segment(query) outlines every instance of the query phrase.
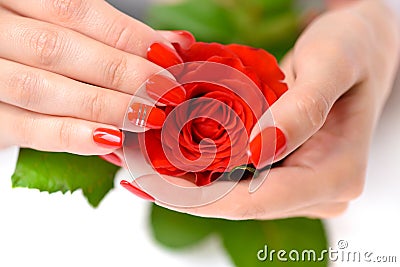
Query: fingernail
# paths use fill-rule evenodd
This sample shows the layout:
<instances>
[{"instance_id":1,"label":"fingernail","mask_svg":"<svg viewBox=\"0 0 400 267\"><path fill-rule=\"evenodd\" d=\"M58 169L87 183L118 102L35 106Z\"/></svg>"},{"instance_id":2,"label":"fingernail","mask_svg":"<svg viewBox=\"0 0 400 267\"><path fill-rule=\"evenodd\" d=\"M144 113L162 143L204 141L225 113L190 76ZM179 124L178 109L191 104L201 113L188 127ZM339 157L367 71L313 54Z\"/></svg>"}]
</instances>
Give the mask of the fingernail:
<instances>
[{"instance_id":1,"label":"fingernail","mask_svg":"<svg viewBox=\"0 0 400 267\"><path fill-rule=\"evenodd\" d=\"M135 103L130 106L128 113L128 117L129 121L135 125L140 127L144 127L152 129L161 129L166 118L166 115L164 111L158 108L150 106L145 104L139 103Z\"/></svg>"},{"instance_id":2,"label":"fingernail","mask_svg":"<svg viewBox=\"0 0 400 267\"><path fill-rule=\"evenodd\" d=\"M111 154L103 155L99 155L99 157L108 162L117 166L122 167L122 160L114 153L109 153Z\"/></svg>"},{"instance_id":3,"label":"fingernail","mask_svg":"<svg viewBox=\"0 0 400 267\"><path fill-rule=\"evenodd\" d=\"M122 180L120 183L121 187L122 186L129 191L135 195L143 199L148 201L155 202L155 199L151 196L137 187L125 180Z\"/></svg>"},{"instance_id":4,"label":"fingernail","mask_svg":"<svg viewBox=\"0 0 400 267\"><path fill-rule=\"evenodd\" d=\"M101 146L115 148L119 148L122 146L123 136L122 132L118 130L113 129L101 128L97 128L93 133L93 138L94 142Z\"/></svg>"},{"instance_id":5,"label":"fingernail","mask_svg":"<svg viewBox=\"0 0 400 267\"><path fill-rule=\"evenodd\" d=\"M181 30L176 30L172 32L180 36L185 43L185 47L189 47L195 43L196 42L195 38L189 31Z\"/></svg>"},{"instance_id":6,"label":"fingernail","mask_svg":"<svg viewBox=\"0 0 400 267\"><path fill-rule=\"evenodd\" d=\"M286 148L286 138L283 132L279 128L273 127L269 127L260 132L250 143L250 148L248 152L251 162L258 168L262 168L268 165L273 163L274 159L283 153Z\"/></svg>"},{"instance_id":7,"label":"fingernail","mask_svg":"<svg viewBox=\"0 0 400 267\"><path fill-rule=\"evenodd\" d=\"M172 106L176 106L185 101L186 97L186 92L184 88L177 82L163 75L154 75L148 79L146 86L147 92L149 96L161 103Z\"/></svg>"},{"instance_id":8,"label":"fingernail","mask_svg":"<svg viewBox=\"0 0 400 267\"><path fill-rule=\"evenodd\" d=\"M172 48L169 47L164 44L160 43L155 43L150 46L150 47L147 52L147 58L154 63L164 68L166 68L179 64L183 63L183 61L176 51Z\"/></svg>"}]
</instances>

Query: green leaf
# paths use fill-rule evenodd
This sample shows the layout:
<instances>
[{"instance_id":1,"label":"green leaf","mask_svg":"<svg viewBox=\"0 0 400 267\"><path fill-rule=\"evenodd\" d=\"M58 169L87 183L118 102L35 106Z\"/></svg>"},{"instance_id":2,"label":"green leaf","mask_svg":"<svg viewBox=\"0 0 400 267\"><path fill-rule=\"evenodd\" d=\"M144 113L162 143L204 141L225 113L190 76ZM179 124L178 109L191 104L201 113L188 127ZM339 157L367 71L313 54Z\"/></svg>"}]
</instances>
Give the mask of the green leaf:
<instances>
[{"instance_id":1,"label":"green leaf","mask_svg":"<svg viewBox=\"0 0 400 267\"><path fill-rule=\"evenodd\" d=\"M16 170L12 177L12 183L13 187L24 187L37 189L51 193L61 191L62 193L71 192L81 189L88 201L93 207L97 207L100 202L113 186L114 177L119 167L113 165L108 163L96 156L80 156L64 153L56 153L42 152L29 149L21 149L17 165Z\"/></svg>"},{"instance_id":2,"label":"green leaf","mask_svg":"<svg viewBox=\"0 0 400 267\"><path fill-rule=\"evenodd\" d=\"M184 2L172 5L155 5L151 7L147 16L146 23L147 23L154 28L166 30L170 30L183 29L188 30L194 33L196 37L200 40L211 42L220 42L225 39L229 39L234 29L230 20L230 16L226 9L216 4L211 0L204 0L200 3L197 1L184 1Z\"/></svg>"},{"instance_id":3,"label":"green leaf","mask_svg":"<svg viewBox=\"0 0 400 267\"><path fill-rule=\"evenodd\" d=\"M241 267L271 266L275 267L286 266L296 266L303 267L314 266L327 267L327 262L325 258L323 261L297 261L279 262L275 256L274 261L260 261L257 257L258 251L264 249L266 244L269 250L285 250L288 254L292 250L297 250L300 254L305 250L314 250L318 259L322 250L327 249L327 241L322 221L302 218L298 218L269 221L232 221L217 219L201 218L168 210L153 204L150 218L151 228L154 238L161 244L169 248L180 249L194 245L202 240L211 234L217 235L221 237L225 249L236 266Z\"/></svg>"},{"instance_id":4,"label":"green leaf","mask_svg":"<svg viewBox=\"0 0 400 267\"><path fill-rule=\"evenodd\" d=\"M300 31L299 25L300 19L300 15L296 11L292 0L269 1L263 0L204 0L200 2L197 0L188 0L175 4L158 4L151 6L145 22L154 28L168 30L184 29L193 33L198 41L242 44L262 48L273 54L279 59L292 47Z\"/></svg>"},{"instance_id":5,"label":"green leaf","mask_svg":"<svg viewBox=\"0 0 400 267\"><path fill-rule=\"evenodd\" d=\"M187 247L193 245L202 240L215 231L217 220L197 217L191 215L175 212L152 204L151 216L150 219L151 228L154 238L163 245L170 248L175 249Z\"/></svg>"},{"instance_id":6,"label":"green leaf","mask_svg":"<svg viewBox=\"0 0 400 267\"><path fill-rule=\"evenodd\" d=\"M268 254L272 250L278 251L283 250L288 253L292 250L297 250L300 254L305 250L315 250L317 260L322 251L328 247L324 228L321 221L302 218L289 219L269 221L226 221L220 225L219 230L223 240L224 247L237 267L242 267L271 266L275 267L286 266L306 267L311 266L327 266L327 259L320 261L290 261L284 262L277 259L276 252L272 262L269 258L265 261L260 261L257 256L258 251L264 249L266 244L268 248ZM284 256L288 258L288 254Z\"/></svg>"}]
</instances>

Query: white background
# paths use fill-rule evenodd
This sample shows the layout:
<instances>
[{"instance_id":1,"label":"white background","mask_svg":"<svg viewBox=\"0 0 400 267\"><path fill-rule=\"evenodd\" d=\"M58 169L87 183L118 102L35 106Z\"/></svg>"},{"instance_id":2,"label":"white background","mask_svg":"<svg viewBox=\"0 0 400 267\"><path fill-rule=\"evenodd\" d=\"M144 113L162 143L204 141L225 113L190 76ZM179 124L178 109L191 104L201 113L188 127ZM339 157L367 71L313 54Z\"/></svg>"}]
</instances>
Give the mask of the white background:
<instances>
[{"instance_id":1,"label":"white background","mask_svg":"<svg viewBox=\"0 0 400 267\"><path fill-rule=\"evenodd\" d=\"M0 152L0 266L116 266L120 267L127 266L232 266L222 249L217 238L212 237L195 247L179 252L168 251L154 243L148 229L148 218L149 204L125 191L117 184L120 179L128 177L127 173L121 172L116 182L116 189L109 193L98 209L91 208L83 197L80 192L65 195L41 193L35 190L19 189L11 189L10 177L13 171L17 156L17 148L13 148ZM349 245L348 251L370 251L377 255L397 256L398 264L336 263L331 266L400 266L400 256L399 246L400 238L400 117L400 87L396 86L378 127L371 152L365 192L342 217L326 221L332 247L336 248L337 240L346 240Z\"/></svg>"}]
</instances>

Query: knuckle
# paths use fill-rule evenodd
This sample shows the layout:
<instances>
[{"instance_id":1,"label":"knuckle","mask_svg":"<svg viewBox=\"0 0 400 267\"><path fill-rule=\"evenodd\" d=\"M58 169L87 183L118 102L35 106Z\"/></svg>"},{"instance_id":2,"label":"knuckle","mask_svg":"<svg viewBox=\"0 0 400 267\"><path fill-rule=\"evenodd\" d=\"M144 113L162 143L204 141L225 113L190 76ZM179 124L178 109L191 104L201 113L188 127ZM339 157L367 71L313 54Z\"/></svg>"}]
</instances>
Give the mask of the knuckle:
<instances>
[{"instance_id":1,"label":"knuckle","mask_svg":"<svg viewBox=\"0 0 400 267\"><path fill-rule=\"evenodd\" d=\"M69 21L75 23L81 19L87 11L87 7L84 0L47 0L45 5L50 12L59 20Z\"/></svg>"},{"instance_id":2,"label":"knuckle","mask_svg":"<svg viewBox=\"0 0 400 267\"><path fill-rule=\"evenodd\" d=\"M34 148L35 148L35 139L33 135L32 137L32 133L34 133L38 126L38 123L36 119L31 116L23 116L19 119L14 120L13 129L14 127L13 132L15 134L15 138L18 144L19 145L23 147Z\"/></svg>"},{"instance_id":3,"label":"knuckle","mask_svg":"<svg viewBox=\"0 0 400 267\"><path fill-rule=\"evenodd\" d=\"M133 33L127 25L131 24L130 23L126 21L120 21L118 20L110 24L106 30L106 37L107 43L111 46L120 50L125 50L129 48L131 40L132 40Z\"/></svg>"},{"instance_id":4,"label":"knuckle","mask_svg":"<svg viewBox=\"0 0 400 267\"><path fill-rule=\"evenodd\" d=\"M55 123L54 129L56 129L57 136L59 149L64 151L71 146L73 137L75 132L75 128L72 123L67 120L57 120Z\"/></svg>"},{"instance_id":5,"label":"knuckle","mask_svg":"<svg viewBox=\"0 0 400 267\"><path fill-rule=\"evenodd\" d=\"M105 64L104 71L104 81L106 85L112 89L116 89L120 87L126 75L127 69L127 58L124 56L117 58L110 61Z\"/></svg>"},{"instance_id":6,"label":"knuckle","mask_svg":"<svg viewBox=\"0 0 400 267\"><path fill-rule=\"evenodd\" d=\"M300 115L304 117L305 120L313 130L319 129L323 125L325 121L330 108L329 102L326 96L321 93L316 93L312 95L308 94L304 95L297 100L297 109Z\"/></svg>"},{"instance_id":7,"label":"knuckle","mask_svg":"<svg viewBox=\"0 0 400 267\"><path fill-rule=\"evenodd\" d=\"M88 93L84 96L82 97L83 111L87 115L89 119L93 121L100 122L105 115L106 114L107 106L108 101L109 101L105 95L97 90L94 92Z\"/></svg>"},{"instance_id":8,"label":"knuckle","mask_svg":"<svg viewBox=\"0 0 400 267\"><path fill-rule=\"evenodd\" d=\"M13 101L18 105L25 108L33 108L40 105L42 92L45 85L43 78L39 75L35 73L31 72L20 72L11 76L9 83L10 87L13 91L12 97L14 98Z\"/></svg>"},{"instance_id":9,"label":"knuckle","mask_svg":"<svg viewBox=\"0 0 400 267\"><path fill-rule=\"evenodd\" d=\"M46 29L27 33L28 42L34 53L39 60L39 63L46 66L54 64L57 60L57 59L61 52L62 48L62 44L63 38L61 33L54 30Z\"/></svg>"}]
</instances>

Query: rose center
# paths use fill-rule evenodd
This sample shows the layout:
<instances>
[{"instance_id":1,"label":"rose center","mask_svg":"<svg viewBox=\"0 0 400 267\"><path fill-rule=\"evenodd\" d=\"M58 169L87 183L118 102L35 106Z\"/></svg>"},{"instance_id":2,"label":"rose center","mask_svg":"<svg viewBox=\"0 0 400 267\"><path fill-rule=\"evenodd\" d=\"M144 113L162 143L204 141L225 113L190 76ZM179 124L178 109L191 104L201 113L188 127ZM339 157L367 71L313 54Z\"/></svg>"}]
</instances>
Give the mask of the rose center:
<instances>
[{"instance_id":1,"label":"rose center","mask_svg":"<svg viewBox=\"0 0 400 267\"><path fill-rule=\"evenodd\" d=\"M200 143L200 141L206 138L208 138L214 140L214 141L220 138L225 132L224 128L223 127L220 123L215 120L208 118L197 118L193 120L192 129L192 137L195 142Z\"/></svg>"}]
</instances>

